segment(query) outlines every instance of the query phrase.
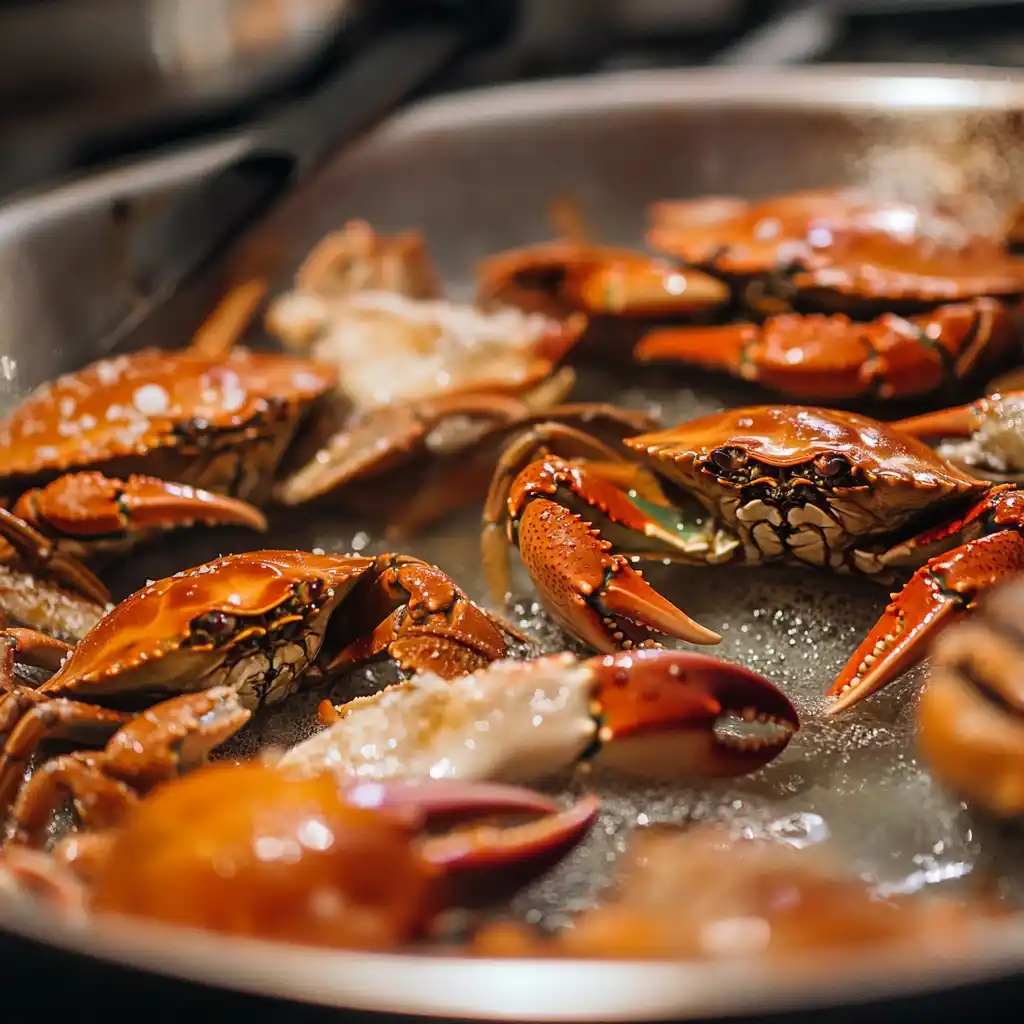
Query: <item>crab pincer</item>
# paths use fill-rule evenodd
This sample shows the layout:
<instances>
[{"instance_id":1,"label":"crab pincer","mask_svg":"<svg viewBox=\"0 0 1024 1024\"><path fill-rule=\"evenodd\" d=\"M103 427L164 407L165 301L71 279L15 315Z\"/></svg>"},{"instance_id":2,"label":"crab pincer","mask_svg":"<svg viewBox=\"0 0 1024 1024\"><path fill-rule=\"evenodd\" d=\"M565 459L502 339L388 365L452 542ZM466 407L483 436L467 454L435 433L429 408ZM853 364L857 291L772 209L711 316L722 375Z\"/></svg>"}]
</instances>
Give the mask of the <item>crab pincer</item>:
<instances>
[{"instance_id":1,"label":"crab pincer","mask_svg":"<svg viewBox=\"0 0 1024 1024\"><path fill-rule=\"evenodd\" d=\"M135 475L123 480L92 471L65 475L43 487L25 492L14 505L14 512L49 537L57 538L62 548L81 558L97 550L117 550L129 547L145 536L195 524L245 527L260 532L266 531L266 519L260 511L248 503L225 495L149 476Z\"/></svg>"},{"instance_id":2,"label":"crab pincer","mask_svg":"<svg viewBox=\"0 0 1024 1024\"><path fill-rule=\"evenodd\" d=\"M523 787L494 783L428 779L420 780L358 783L344 790L344 800L354 805L402 815L421 832L420 851L423 858L446 875L449 886L460 894L458 901L464 905L475 883L484 882L493 900L493 886L503 878L514 887L552 867L582 840L598 816L599 804L596 798L588 795L564 811L556 801ZM524 821L500 825L496 819L507 815ZM474 819L486 816L492 820L474 824Z\"/></svg>"},{"instance_id":3,"label":"crab pincer","mask_svg":"<svg viewBox=\"0 0 1024 1024\"><path fill-rule=\"evenodd\" d=\"M648 648L580 661L567 652L530 661L501 661L478 673L447 682L425 674L375 695L320 710L328 728L286 752L280 767L310 772L330 769L343 779L389 779L446 778L531 784L587 760L647 778L729 777L755 771L781 753L799 727L798 714L785 696L768 681L741 667L690 652ZM739 738L718 727L730 719L747 721L751 734Z\"/></svg>"},{"instance_id":4,"label":"crab pincer","mask_svg":"<svg viewBox=\"0 0 1024 1024\"><path fill-rule=\"evenodd\" d=\"M879 621L850 658L828 692L837 699L829 711L834 714L860 702L927 655L931 641L940 630L975 607L979 596L1015 573L1024 571L1024 495L1009 484L993 487L963 518L919 535L906 544L907 553L945 546L948 552L929 559L893 597Z\"/></svg>"},{"instance_id":5,"label":"crab pincer","mask_svg":"<svg viewBox=\"0 0 1024 1024\"><path fill-rule=\"evenodd\" d=\"M540 425L505 450L485 504L482 556L494 599L505 600L508 592L507 543L516 545L546 607L564 628L602 653L654 643L651 631L696 644L717 644L721 636L690 618L650 586L594 522L601 521L636 538L641 554L645 537L671 549L669 556L685 561L692 539L679 523L667 529L651 511L656 508L673 518L673 512L654 477L631 465L613 449L573 428L553 423ZM597 460L581 464L548 453L551 440L565 453L597 456ZM635 495L655 499L642 506L622 492L627 484ZM708 545L699 537L696 544L703 553ZM506 538L500 535L503 520Z\"/></svg>"}]
</instances>

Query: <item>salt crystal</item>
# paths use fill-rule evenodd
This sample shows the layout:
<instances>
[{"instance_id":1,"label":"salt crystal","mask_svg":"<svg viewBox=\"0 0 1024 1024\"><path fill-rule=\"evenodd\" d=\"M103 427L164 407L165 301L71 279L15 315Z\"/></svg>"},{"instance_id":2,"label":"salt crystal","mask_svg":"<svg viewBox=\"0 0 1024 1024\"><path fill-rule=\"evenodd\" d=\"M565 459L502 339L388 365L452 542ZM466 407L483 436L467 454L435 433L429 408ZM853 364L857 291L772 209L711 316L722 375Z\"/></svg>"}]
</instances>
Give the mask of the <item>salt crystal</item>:
<instances>
[{"instance_id":1,"label":"salt crystal","mask_svg":"<svg viewBox=\"0 0 1024 1024\"><path fill-rule=\"evenodd\" d=\"M133 404L136 409L146 415L158 415L165 414L169 408L169 397L167 391L162 386L155 384L147 384L136 389L133 393Z\"/></svg>"}]
</instances>

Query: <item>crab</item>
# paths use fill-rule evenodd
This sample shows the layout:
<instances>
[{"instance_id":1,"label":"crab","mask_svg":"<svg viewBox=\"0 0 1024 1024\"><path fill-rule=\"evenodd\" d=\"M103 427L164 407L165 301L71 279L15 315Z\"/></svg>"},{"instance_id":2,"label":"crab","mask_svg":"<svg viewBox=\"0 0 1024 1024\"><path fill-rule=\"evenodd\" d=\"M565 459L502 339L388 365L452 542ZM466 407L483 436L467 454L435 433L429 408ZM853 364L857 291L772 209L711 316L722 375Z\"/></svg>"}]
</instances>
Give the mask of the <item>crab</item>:
<instances>
[{"instance_id":1,"label":"crab","mask_svg":"<svg viewBox=\"0 0 1024 1024\"><path fill-rule=\"evenodd\" d=\"M651 778L726 777L753 772L780 754L799 727L798 715L788 699L768 681L743 668L696 653L652 649L581 660L566 652L530 661L503 661L448 682L429 673L336 708L326 701L320 707L326 729L286 752L280 766L315 771L329 769L345 779L445 778L532 784L585 760ZM715 727L730 718L747 721L751 736L731 736Z\"/></svg>"},{"instance_id":2,"label":"crab","mask_svg":"<svg viewBox=\"0 0 1024 1024\"><path fill-rule=\"evenodd\" d=\"M983 925L1001 917L1001 908L980 900L960 901L944 896L882 896L850 870L835 850L819 847L801 849L764 838L735 837L719 825L699 825L692 829L648 828L632 840L617 893L603 905L586 911L569 927L549 938L510 921L485 925L473 939L478 955L618 959L749 960L851 953L889 944L901 944L900 954L918 961L924 949L949 953L983 937Z\"/></svg>"},{"instance_id":3,"label":"crab","mask_svg":"<svg viewBox=\"0 0 1024 1024\"><path fill-rule=\"evenodd\" d=\"M761 406L725 411L658 432L628 438L615 450L572 428L551 423L523 435L508 447L493 479L484 514L483 557L494 599L505 600L509 591L508 546L516 546L546 608L567 631L603 653L654 643L654 632L698 644L717 644L720 636L691 619L648 584L632 563L645 559L704 565L786 562L866 575L884 584L911 575L832 685L833 713L858 703L927 654L928 641L938 630L972 608L979 593L1024 567L1024 497L1011 485L989 485L942 460L927 445L879 421L849 412L802 406Z\"/></svg>"},{"instance_id":4,"label":"crab","mask_svg":"<svg viewBox=\"0 0 1024 1024\"><path fill-rule=\"evenodd\" d=\"M1017 580L994 590L981 604L973 620L956 625L937 641L932 654L929 676L917 707L917 739L919 750L937 778L976 805L1003 819L1024 815L1024 689L1020 667L1024 656L1024 584Z\"/></svg>"},{"instance_id":5,"label":"crab","mask_svg":"<svg viewBox=\"0 0 1024 1024\"><path fill-rule=\"evenodd\" d=\"M118 913L262 937L345 945L395 945L423 933L449 901L467 902L482 884L520 883L549 867L581 840L597 816L597 801L587 797L563 812L552 799L517 787L443 782L339 787L331 775L295 777L262 763L204 765L210 753L248 720L250 713L229 686L174 697L125 722L99 753L75 752L43 763L21 789L12 815L12 832L0 856L0 875L17 894L30 895L62 912ZM48 857L41 854L52 815L69 795L77 812L79 830L58 840ZM488 814L532 818L505 828L485 824L440 835L427 832L427 825Z\"/></svg>"},{"instance_id":6,"label":"crab","mask_svg":"<svg viewBox=\"0 0 1024 1024\"><path fill-rule=\"evenodd\" d=\"M103 607L110 593L81 560L121 552L163 531L199 522L265 530L267 520L250 501L264 502L276 466L309 406L334 385L334 371L311 360L239 349L214 358L189 349L171 352L150 349L100 361L37 389L0 424L0 441L5 453L0 489L14 504L0 516L0 531L14 546L3 562L35 575L37 585L76 595Z\"/></svg>"},{"instance_id":7,"label":"crab","mask_svg":"<svg viewBox=\"0 0 1024 1024\"><path fill-rule=\"evenodd\" d=\"M211 765L160 788L144 801L113 836L105 856L93 861L88 907L96 917L114 914L256 938L355 948L394 948L428 935L443 911L452 907L473 909L499 899L549 868L581 841L597 817L597 801L587 796L566 811L536 793L499 787L424 782L416 785L339 787L333 774L294 778L268 765ZM491 812L533 818L522 824L465 826L465 820ZM454 832L435 834L437 822L464 820Z\"/></svg>"},{"instance_id":8,"label":"crab","mask_svg":"<svg viewBox=\"0 0 1024 1024\"><path fill-rule=\"evenodd\" d=\"M560 365L575 346L587 322L580 314L557 319L508 307L485 312L470 305L443 300L421 236L411 231L392 239L377 236L365 222L351 222L319 243L296 274L295 289L276 298L267 312L266 326L286 347L338 369L333 411L312 430L298 467L277 486L276 499L290 507L343 490L348 503L379 510L382 486L397 480L403 495L387 531L392 538L413 532L485 493L497 446L506 434L541 415L596 421L612 416L614 425L622 421L617 409L601 405L562 406L576 381L573 369Z\"/></svg>"},{"instance_id":9,"label":"crab","mask_svg":"<svg viewBox=\"0 0 1024 1024\"><path fill-rule=\"evenodd\" d=\"M195 692L217 684L232 687L246 709L285 700L315 664L321 677L386 653L406 672L426 669L449 679L506 656L512 630L478 607L441 570L408 555L385 554L371 558L271 550L227 556L149 584L116 606L74 647L30 630L7 630L2 634L11 658L56 671L36 690L7 680L0 704L0 807L8 806L29 757L41 738L102 738L124 723L120 708L145 707L162 695Z\"/></svg>"},{"instance_id":10,"label":"crab","mask_svg":"<svg viewBox=\"0 0 1024 1024\"><path fill-rule=\"evenodd\" d=\"M590 316L633 323L634 357L640 362L675 362L733 374L800 400L837 402L868 398L882 400L930 395L1006 357L1018 342L1013 306L1024 291L1024 259L1008 252L1003 241L972 234L952 214L878 201L858 190L821 190L751 202L721 197L654 204L648 242L661 256L565 241L505 252L480 264L480 301L499 301L551 312L583 311Z\"/></svg>"}]
</instances>

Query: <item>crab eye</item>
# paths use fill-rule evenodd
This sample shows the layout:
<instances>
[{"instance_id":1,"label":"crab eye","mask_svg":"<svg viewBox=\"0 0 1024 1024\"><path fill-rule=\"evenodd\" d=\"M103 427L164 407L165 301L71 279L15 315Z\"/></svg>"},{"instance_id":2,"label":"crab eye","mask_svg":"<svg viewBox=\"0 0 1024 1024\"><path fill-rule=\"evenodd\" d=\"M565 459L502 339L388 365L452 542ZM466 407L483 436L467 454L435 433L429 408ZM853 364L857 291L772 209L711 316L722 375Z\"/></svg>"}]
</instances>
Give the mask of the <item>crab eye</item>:
<instances>
[{"instance_id":1,"label":"crab eye","mask_svg":"<svg viewBox=\"0 0 1024 1024\"><path fill-rule=\"evenodd\" d=\"M742 449L734 447L723 447L713 451L710 457L715 466L723 470L736 470L742 467L747 461L746 453Z\"/></svg>"},{"instance_id":2,"label":"crab eye","mask_svg":"<svg viewBox=\"0 0 1024 1024\"><path fill-rule=\"evenodd\" d=\"M306 582L299 596L309 602L315 602L321 595L323 591L323 580L315 579Z\"/></svg>"},{"instance_id":3,"label":"crab eye","mask_svg":"<svg viewBox=\"0 0 1024 1024\"><path fill-rule=\"evenodd\" d=\"M843 456L836 454L820 455L814 462L815 469L822 477L831 478L850 472L851 467L850 461Z\"/></svg>"},{"instance_id":4,"label":"crab eye","mask_svg":"<svg viewBox=\"0 0 1024 1024\"><path fill-rule=\"evenodd\" d=\"M215 611L206 615L202 621L202 628L210 635L216 637L222 637L230 635L236 629L236 621L234 617L223 612Z\"/></svg>"}]
</instances>

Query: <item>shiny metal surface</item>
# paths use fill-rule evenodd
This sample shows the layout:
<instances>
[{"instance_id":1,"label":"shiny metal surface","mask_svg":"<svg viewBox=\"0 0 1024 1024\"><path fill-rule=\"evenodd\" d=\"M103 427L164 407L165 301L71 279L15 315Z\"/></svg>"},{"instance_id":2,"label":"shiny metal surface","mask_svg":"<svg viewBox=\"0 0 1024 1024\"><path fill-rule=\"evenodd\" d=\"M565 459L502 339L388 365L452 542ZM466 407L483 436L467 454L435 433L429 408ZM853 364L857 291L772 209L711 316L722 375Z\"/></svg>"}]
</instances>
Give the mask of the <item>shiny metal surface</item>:
<instances>
[{"instance_id":1,"label":"shiny metal surface","mask_svg":"<svg viewBox=\"0 0 1024 1024\"><path fill-rule=\"evenodd\" d=\"M615 242L637 242L645 203L655 198L723 191L751 195L852 182L869 183L884 195L914 198L969 192L980 224L993 223L1024 194L1024 79L988 71L821 69L767 73L645 73L504 89L433 101L396 119L326 169L252 236L238 260L274 257L284 288L300 257L326 231L351 216L366 217L383 231L422 226L454 295L471 293L473 262L488 251L547 237L546 204L557 195L575 196L597 235ZM812 843L823 828L882 884L894 888L956 885L978 870L993 870L1009 893L1020 896L1020 847L937 790L911 755L914 676L838 727L820 718L820 694L857 633L877 617L884 595L866 582L782 572L666 580L664 588L700 620L727 633L719 652L766 673L797 699L806 727L782 759L737 786L638 793L592 777L607 806L605 825L562 874L523 897L546 921L587 899L643 807L656 821L718 816L738 828L762 830ZM1024 921L1014 918L992 929L981 945L925 960L912 949L788 964L627 964L496 962L429 956L377 956L280 948L140 927L76 930L6 908L0 924L19 933L164 973L318 1003L405 1013L514 1019L609 1020L711 1017L846 1002L938 988L1024 969ZM11 401L37 380L98 355L95 340L123 295L147 225L144 205L136 220L113 222L102 185L0 211L1 375ZM660 407L668 418L757 399L757 389L711 377L638 375L628 388L597 369L583 376L580 394ZM473 510L402 547L436 561L482 599ZM372 528L333 511L275 521L273 544L382 550ZM170 343L197 323L214 280L181 296L146 332ZM271 738L283 743L308 731L310 702L301 702L245 731L249 748ZM176 556L194 561L251 545L250 537L201 534L175 545ZM168 571L165 555L148 551L118 571L122 591ZM191 180L181 159L171 175L152 165L146 171L154 205ZM127 168L118 186L127 188L134 171ZM527 605L529 624L544 626ZM562 642L548 628L546 646Z\"/></svg>"}]
</instances>

